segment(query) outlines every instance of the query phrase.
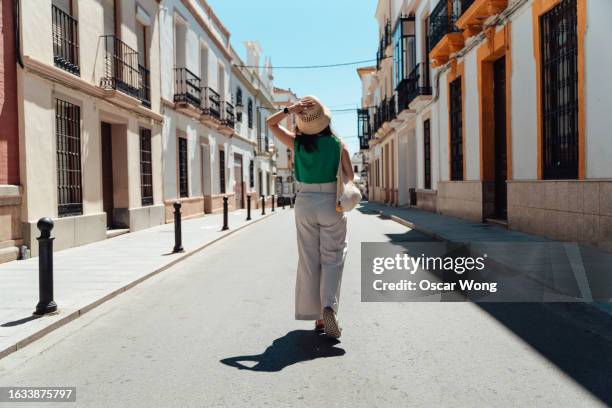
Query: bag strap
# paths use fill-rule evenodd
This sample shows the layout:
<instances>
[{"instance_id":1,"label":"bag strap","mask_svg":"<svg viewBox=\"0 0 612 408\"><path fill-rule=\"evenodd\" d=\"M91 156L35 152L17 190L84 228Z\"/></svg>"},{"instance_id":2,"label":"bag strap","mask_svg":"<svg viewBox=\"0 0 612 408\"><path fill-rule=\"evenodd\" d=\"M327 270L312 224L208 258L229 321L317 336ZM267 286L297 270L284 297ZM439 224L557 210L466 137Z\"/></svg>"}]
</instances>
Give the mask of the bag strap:
<instances>
[{"instance_id":1,"label":"bag strap","mask_svg":"<svg viewBox=\"0 0 612 408\"><path fill-rule=\"evenodd\" d=\"M340 139L336 138L338 140L340 148L339 149L340 152L339 157L337 176L336 199L336 206L338 211L340 204L340 198L343 193L344 187L343 179L342 162L343 145Z\"/></svg>"}]
</instances>

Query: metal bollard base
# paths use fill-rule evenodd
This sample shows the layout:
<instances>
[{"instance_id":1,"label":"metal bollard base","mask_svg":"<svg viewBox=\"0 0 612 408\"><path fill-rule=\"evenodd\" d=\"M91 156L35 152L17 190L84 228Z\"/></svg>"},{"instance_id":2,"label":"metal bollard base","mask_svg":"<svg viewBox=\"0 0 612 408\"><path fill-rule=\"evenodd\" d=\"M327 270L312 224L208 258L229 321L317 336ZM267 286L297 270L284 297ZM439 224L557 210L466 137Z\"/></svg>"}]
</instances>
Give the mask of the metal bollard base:
<instances>
[{"instance_id":1,"label":"metal bollard base","mask_svg":"<svg viewBox=\"0 0 612 408\"><path fill-rule=\"evenodd\" d=\"M57 305L54 301L50 301L52 302L45 303L41 303L39 302L36 307L36 309L33 313L33 315L38 316L51 315L59 313Z\"/></svg>"}]
</instances>

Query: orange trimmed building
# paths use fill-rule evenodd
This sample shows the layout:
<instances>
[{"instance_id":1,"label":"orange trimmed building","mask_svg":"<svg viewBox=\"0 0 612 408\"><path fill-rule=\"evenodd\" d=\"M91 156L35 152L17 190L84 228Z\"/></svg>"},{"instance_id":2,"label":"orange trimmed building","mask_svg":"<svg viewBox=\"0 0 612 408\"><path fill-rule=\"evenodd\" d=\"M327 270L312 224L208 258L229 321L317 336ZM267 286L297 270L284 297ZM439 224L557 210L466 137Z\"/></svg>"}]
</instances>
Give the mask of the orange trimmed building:
<instances>
[{"instance_id":1,"label":"orange trimmed building","mask_svg":"<svg viewBox=\"0 0 612 408\"><path fill-rule=\"evenodd\" d=\"M377 70L360 75L364 83L364 95L371 99L362 109L359 116L362 145L371 162L370 183L378 193L373 195L373 200L398 205L407 205L476 221L490 222L559 240L582 242L612 249L612 169L609 158L612 153L612 139L608 136L612 118L604 107L612 105L612 94L605 91L607 64L612 63L612 54L604 42L612 36L612 28L602 16L610 14L610 4L595 0L379 0L376 15L381 35ZM396 148L384 148L389 133L397 135ZM385 191L397 189L397 199Z\"/></svg>"}]
</instances>

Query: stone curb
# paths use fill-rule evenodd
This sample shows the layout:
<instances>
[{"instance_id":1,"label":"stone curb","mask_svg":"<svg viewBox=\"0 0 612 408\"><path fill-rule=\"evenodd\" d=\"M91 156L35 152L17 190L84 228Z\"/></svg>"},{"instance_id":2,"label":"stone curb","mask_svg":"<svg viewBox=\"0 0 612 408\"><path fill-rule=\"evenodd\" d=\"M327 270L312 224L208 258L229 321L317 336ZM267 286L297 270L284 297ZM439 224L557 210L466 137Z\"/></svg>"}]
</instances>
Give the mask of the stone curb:
<instances>
[{"instance_id":1,"label":"stone curb","mask_svg":"<svg viewBox=\"0 0 612 408\"><path fill-rule=\"evenodd\" d=\"M105 295L99 299L89 304L84 306L34 333L10 346L0 351L0 359L1 359L41 338L47 334L59 328L122 293L125 292L148 279L170 268L180 262L199 252L209 246L231 235L236 232L267 218L275 214L277 212L270 212L235 229L231 229L222 235L192 250L186 252L181 256L175 259L153 271Z\"/></svg>"},{"instance_id":2,"label":"stone curb","mask_svg":"<svg viewBox=\"0 0 612 408\"><path fill-rule=\"evenodd\" d=\"M381 210L378 210L379 215L392 220L407 227L419 232L437 241L451 242L451 240L445 238L438 234L434 233L411 222L397 216L388 214Z\"/></svg>"}]
</instances>

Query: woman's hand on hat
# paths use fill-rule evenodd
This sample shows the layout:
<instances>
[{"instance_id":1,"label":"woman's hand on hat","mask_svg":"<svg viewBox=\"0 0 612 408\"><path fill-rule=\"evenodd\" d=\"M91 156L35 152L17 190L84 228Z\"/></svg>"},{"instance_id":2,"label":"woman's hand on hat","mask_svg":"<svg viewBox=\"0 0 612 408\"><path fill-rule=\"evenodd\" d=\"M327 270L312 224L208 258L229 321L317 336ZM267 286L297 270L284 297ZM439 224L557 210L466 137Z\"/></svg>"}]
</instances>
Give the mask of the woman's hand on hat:
<instances>
[{"instance_id":1,"label":"woman's hand on hat","mask_svg":"<svg viewBox=\"0 0 612 408\"><path fill-rule=\"evenodd\" d=\"M292 113L299 114L303 112L304 110L312 107L315 106L315 102L312 100L308 98L304 98L299 101L293 105L292 105L287 109Z\"/></svg>"}]
</instances>

